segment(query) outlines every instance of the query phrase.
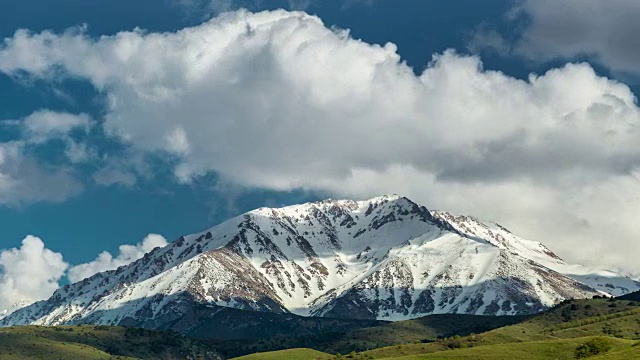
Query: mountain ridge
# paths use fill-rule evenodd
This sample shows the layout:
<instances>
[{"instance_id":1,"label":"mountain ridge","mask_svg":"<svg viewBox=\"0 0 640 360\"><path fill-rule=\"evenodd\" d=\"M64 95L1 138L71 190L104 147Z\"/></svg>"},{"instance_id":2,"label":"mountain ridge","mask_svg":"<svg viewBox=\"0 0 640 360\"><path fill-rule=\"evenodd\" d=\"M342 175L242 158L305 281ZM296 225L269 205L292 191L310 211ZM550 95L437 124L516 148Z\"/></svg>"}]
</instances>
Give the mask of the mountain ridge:
<instances>
[{"instance_id":1,"label":"mountain ridge","mask_svg":"<svg viewBox=\"0 0 640 360\"><path fill-rule=\"evenodd\" d=\"M502 226L483 223L471 217L456 216L443 211L431 211L405 197L387 195L363 201L330 200L278 208L260 208L233 218L202 232L182 237L163 248L156 248L134 263L93 276L60 289L49 299L23 308L0 320L2 326L27 324L50 325L74 324L139 325L150 328L162 328L178 322L185 333L200 320L194 316L191 324L181 320L204 305L214 312L228 307L246 310L310 316L380 320L401 320L439 313L460 313L486 315L510 315L535 313L567 298L584 298L602 294L619 295L640 289L640 284L630 279L603 271L590 273L589 269L567 264L542 244L517 237ZM579 274L565 275L570 270Z\"/></svg>"}]
</instances>

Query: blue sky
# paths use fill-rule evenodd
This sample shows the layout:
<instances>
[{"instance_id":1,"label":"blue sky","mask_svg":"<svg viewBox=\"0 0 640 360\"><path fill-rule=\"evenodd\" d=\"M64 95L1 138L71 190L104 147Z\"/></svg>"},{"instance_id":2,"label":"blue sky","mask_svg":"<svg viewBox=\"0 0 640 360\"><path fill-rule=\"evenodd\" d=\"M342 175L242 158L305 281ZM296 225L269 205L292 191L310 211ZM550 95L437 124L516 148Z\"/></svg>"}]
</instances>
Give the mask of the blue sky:
<instances>
[{"instance_id":1,"label":"blue sky","mask_svg":"<svg viewBox=\"0 0 640 360\"><path fill-rule=\"evenodd\" d=\"M169 241L257 207L286 205L330 197L364 198L385 193L402 193L429 207L470 214L502 223L518 234L541 241L571 261L640 272L627 250L636 250L640 228L635 222L640 159L638 95L640 70L632 15L640 13L633 1L614 0L606 9L596 2L502 1L397 1L379 0L321 1L156 1L6 0L0 6L0 99L0 247L15 255L27 234L39 237L45 247L32 257L62 254L64 261L50 260L58 275L41 280L55 288L70 266L91 262L102 250L128 260L119 245L140 243L149 234L160 234ZM19 272L3 262L3 283ZM602 12L601 21L594 22L592 12Z\"/></svg>"}]
</instances>

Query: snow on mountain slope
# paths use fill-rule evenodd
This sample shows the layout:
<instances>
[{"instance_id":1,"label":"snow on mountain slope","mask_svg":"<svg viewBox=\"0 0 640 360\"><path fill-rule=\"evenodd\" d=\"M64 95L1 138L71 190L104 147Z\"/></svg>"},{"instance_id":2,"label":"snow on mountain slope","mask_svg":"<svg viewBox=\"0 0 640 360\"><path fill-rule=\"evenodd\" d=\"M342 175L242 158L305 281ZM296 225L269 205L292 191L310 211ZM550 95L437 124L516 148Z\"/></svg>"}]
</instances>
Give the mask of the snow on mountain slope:
<instances>
[{"instance_id":1,"label":"snow on mountain slope","mask_svg":"<svg viewBox=\"0 0 640 360\"><path fill-rule=\"evenodd\" d=\"M581 265L568 264L541 243L520 238L498 224L479 220L472 217L455 215L442 211L433 211L434 216L450 224L462 233L472 237L478 237L484 239L501 248L512 251L528 259L598 290L613 296L619 296L640 289L640 282L610 270L589 268Z\"/></svg>"},{"instance_id":2,"label":"snow on mountain slope","mask_svg":"<svg viewBox=\"0 0 640 360\"><path fill-rule=\"evenodd\" d=\"M34 302L32 301L24 300L20 300L8 308L3 310L0 310L0 320L18 310L32 304Z\"/></svg>"},{"instance_id":3,"label":"snow on mountain slope","mask_svg":"<svg viewBox=\"0 0 640 360\"><path fill-rule=\"evenodd\" d=\"M153 328L166 328L180 319L192 318L196 307L208 306L213 313L227 307L257 311L348 318L396 320L418 317L433 313L504 314L521 314L537 312L566 298L588 297L601 293L573 277L564 276L561 272L571 268L542 245L515 237L502 228L469 221L441 212L434 213L406 198L395 196L384 196L365 201L331 200L276 209L261 208L232 219L201 233L182 237L166 247L155 249L136 262L113 271L104 272L58 290L51 298L19 310L0 321L1 325L28 324L54 325L83 323L137 325ZM181 330L188 331L189 324L182 324Z\"/></svg>"}]
</instances>

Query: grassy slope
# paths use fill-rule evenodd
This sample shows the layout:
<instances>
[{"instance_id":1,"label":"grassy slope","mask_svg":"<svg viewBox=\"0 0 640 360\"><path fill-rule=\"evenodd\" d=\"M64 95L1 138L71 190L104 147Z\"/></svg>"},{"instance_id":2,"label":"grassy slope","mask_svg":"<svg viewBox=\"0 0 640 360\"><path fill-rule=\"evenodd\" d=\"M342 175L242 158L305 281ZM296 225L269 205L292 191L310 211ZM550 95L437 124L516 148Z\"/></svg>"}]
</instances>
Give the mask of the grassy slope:
<instances>
[{"instance_id":1,"label":"grassy slope","mask_svg":"<svg viewBox=\"0 0 640 360\"><path fill-rule=\"evenodd\" d=\"M477 345L469 348L449 349L438 344L416 344L378 349L371 351L356 354L355 359L365 359L369 358L380 359L494 359L498 360L505 359L521 360L530 359L573 359L575 347L587 341L590 337L582 338L560 339L487 345ZM637 341L609 337L615 347L602 358L619 359L640 359L640 348Z\"/></svg>"},{"instance_id":2,"label":"grassy slope","mask_svg":"<svg viewBox=\"0 0 640 360\"><path fill-rule=\"evenodd\" d=\"M380 359L415 360L423 359L452 360L458 359L497 360L544 360L548 359L567 360L574 359L574 349L591 338L583 338L565 339L488 345L459 349L434 351L437 349L432 347L433 352L428 353L420 352L424 345L413 344L409 346L393 347L387 348L383 357L374 356L374 352L357 353L343 356L342 359L364 360L373 358ZM292 349L273 352L253 354L237 358L232 360L329 360L336 359L336 357L309 349ZM614 338L610 338L613 344L612 350L603 355L590 358L595 360L600 359L619 360L640 359L640 347L636 341ZM379 351L376 355L382 355Z\"/></svg>"},{"instance_id":3,"label":"grassy slope","mask_svg":"<svg viewBox=\"0 0 640 360\"><path fill-rule=\"evenodd\" d=\"M521 359L534 360L543 360L550 359L567 360L574 359L574 351L577 346L590 338L577 338L575 339L563 339L542 341L502 344L489 345L470 348L443 351L427 354L399 357L393 357L396 359L411 360L418 359L480 359L503 360L517 360ZM622 339L610 338L614 345L610 355L614 354L621 351L626 352L631 348L632 341Z\"/></svg>"},{"instance_id":4,"label":"grassy slope","mask_svg":"<svg viewBox=\"0 0 640 360\"><path fill-rule=\"evenodd\" d=\"M333 357L328 354L310 349L290 349L286 350L276 351L272 352L258 353L244 356L233 359L234 360L292 360L329 359Z\"/></svg>"},{"instance_id":5,"label":"grassy slope","mask_svg":"<svg viewBox=\"0 0 640 360\"><path fill-rule=\"evenodd\" d=\"M203 346L171 332L157 332L138 329L131 329L119 327L93 326L54 327L24 326L21 327L0 328L0 359L141 359L183 359L189 356L195 359L215 358L216 354Z\"/></svg>"},{"instance_id":6,"label":"grassy slope","mask_svg":"<svg viewBox=\"0 0 640 360\"><path fill-rule=\"evenodd\" d=\"M636 342L629 348L624 349L620 351L610 352L605 354L590 358L594 360L604 359L611 360L623 360L640 359L640 343Z\"/></svg>"},{"instance_id":7,"label":"grassy slope","mask_svg":"<svg viewBox=\"0 0 640 360\"><path fill-rule=\"evenodd\" d=\"M615 342L618 351L607 354L605 358L617 359L626 356L636 356L640 350L640 346L632 346L640 337L640 304L624 300L592 299L594 300L577 300L566 302L540 315L515 325L508 326L477 335L439 341L432 343L403 345L381 348L365 352L355 357L392 358L407 356L407 359L468 358L509 359L550 358L549 348L559 358L573 358L573 350L589 336L608 336Z\"/></svg>"},{"instance_id":8,"label":"grassy slope","mask_svg":"<svg viewBox=\"0 0 640 360\"><path fill-rule=\"evenodd\" d=\"M568 302L526 321L519 324L498 329L483 334L483 341L488 342L499 343L521 341L541 340L559 338L570 338L599 335L630 339L640 339L640 304L628 301L601 299L575 300Z\"/></svg>"},{"instance_id":9,"label":"grassy slope","mask_svg":"<svg viewBox=\"0 0 640 360\"><path fill-rule=\"evenodd\" d=\"M375 348L396 344L411 343L419 341L425 341L434 340L439 337L447 337L455 335L463 336L487 331L520 322L528 318L523 316L507 316L503 317L448 314L434 315L412 320L397 322L377 327L360 329L351 332L334 342L334 348L342 345L342 352ZM354 346L359 347L354 350Z\"/></svg>"},{"instance_id":10,"label":"grassy slope","mask_svg":"<svg viewBox=\"0 0 640 360\"><path fill-rule=\"evenodd\" d=\"M20 334L8 334L4 333L0 335L0 359L4 360L21 359L91 359L99 360L104 359L114 359L111 355L105 352L90 346L82 344L52 341L45 338L39 338L27 336ZM133 358L119 357L119 359L135 359Z\"/></svg>"}]
</instances>

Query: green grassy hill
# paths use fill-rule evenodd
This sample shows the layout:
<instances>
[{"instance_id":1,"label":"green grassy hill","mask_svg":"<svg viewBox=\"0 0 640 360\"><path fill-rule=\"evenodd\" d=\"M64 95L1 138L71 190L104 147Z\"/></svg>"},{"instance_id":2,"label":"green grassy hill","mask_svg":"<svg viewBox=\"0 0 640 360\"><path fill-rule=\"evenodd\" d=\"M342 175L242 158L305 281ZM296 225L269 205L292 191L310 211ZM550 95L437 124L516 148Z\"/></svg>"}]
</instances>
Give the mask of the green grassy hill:
<instances>
[{"instance_id":1,"label":"green grassy hill","mask_svg":"<svg viewBox=\"0 0 640 360\"><path fill-rule=\"evenodd\" d=\"M433 341L439 338L457 335L462 336L483 332L524 321L529 316L480 316L457 314L439 314L411 320L397 322L380 326L355 330L334 341L331 348L325 349L346 352L354 350L358 351L396 344Z\"/></svg>"},{"instance_id":2,"label":"green grassy hill","mask_svg":"<svg viewBox=\"0 0 640 360\"><path fill-rule=\"evenodd\" d=\"M597 360L603 359L612 360L623 360L640 359L640 342L636 342L629 348L617 351L611 352L601 355L596 356L590 359Z\"/></svg>"},{"instance_id":3,"label":"green grassy hill","mask_svg":"<svg viewBox=\"0 0 640 360\"><path fill-rule=\"evenodd\" d=\"M232 360L312 360L316 359L320 360L331 359L335 357L325 353L310 349L306 349L290 349L271 352L266 352L253 354L239 357Z\"/></svg>"},{"instance_id":4,"label":"green grassy hill","mask_svg":"<svg viewBox=\"0 0 640 360\"><path fill-rule=\"evenodd\" d=\"M640 339L640 303L623 300L607 299L592 299L590 300L573 300L564 302L550 310L519 324L491 331L483 335L484 341L497 342L507 342L541 340L552 338L571 338L600 335L629 339Z\"/></svg>"},{"instance_id":5,"label":"green grassy hill","mask_svg":"<svg viewBox=\"0 0 640 360\"><path fill-rule=\"evenodd\" d=\"M529 342L488 345L475 347L441 351L425 354L404 355L389 357L387 358L408 360L421 359L476 359L499 360L545 360L549 359L568 360L575 358L574 353L577 347L591 338L577 338L575 339L565 339ZM610 338L613 348L609 351L608 355L613 355L622 352L626 352L631 351L633 342L628 340Z\"/></svg>"},{"instance_id":6,"label":"green grassy hill","mask_svg":"<svg viewBox=\"0 0 640 360\"><path fill-rule=\"evenodd\" d=\"M0 328L0 359L97 359L220 359L218 355L206 346L172 332L161 332L130 328L99 326L75 326L53 327L23 326L19 327Z\"/></svg>"},{"instance_id":7,"label":"green grassy hill","mask_svg":"<svg viewBox=\"0 0 640 360\"><path fill-rule=\"evenodd\" d=\"M492 330L481 334L462 337L458 336L428 343L401 345L381 348L357 354L354 358L368 358L385 359L389 358L418 359L544 359L550 358L565 359L573 359L575 348L591 337L598 336L609 338L614 346L612 350L603 356L593 358L628 359L640 358L640 312L640 303L626 300L603 299L565 301L552 309L520 323Z\"/></svg>"},{"instance_id":8,"label":"green grassy hill","mask_svg":"<svg viewBox=\"0 0 640 360\"><path fill-rule=\"evenodd\" d=\"M429 349L429 345L413 344L408 346L392 347L388 348L383 352L378 351L357 353L335 356L309 349L292 349L248 355L231 360L323 360L350 359L358 360L381 359L413 360L426 359L448 360L463 359L490 360L545 360L549 359L564 360L570 360L575 358L575 350L579 345L588 341L594 337L563 339L540 341L485 345L468 348L440 350L433 349L429 352L424 352L423 347ZM640 358L640 343L629 340L614 338L607 338L611 342L612 348L602 355L590 357L589 359L631 360Z\"/></svg>"}]
</instances>

